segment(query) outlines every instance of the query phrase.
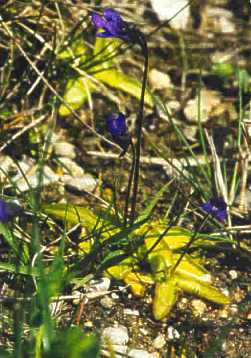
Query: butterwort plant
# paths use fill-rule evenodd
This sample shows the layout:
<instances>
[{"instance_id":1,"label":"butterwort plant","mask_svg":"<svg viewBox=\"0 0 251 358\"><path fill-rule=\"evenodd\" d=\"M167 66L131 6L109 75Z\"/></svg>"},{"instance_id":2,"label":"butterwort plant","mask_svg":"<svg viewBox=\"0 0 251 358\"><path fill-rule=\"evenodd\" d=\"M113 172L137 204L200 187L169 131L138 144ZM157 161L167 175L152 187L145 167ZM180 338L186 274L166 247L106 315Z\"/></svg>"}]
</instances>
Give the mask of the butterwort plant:
<instances>
[{"instance_id":1,"label":"butterwort plant","mask_svg":"<svg viewBox=\"0 0 251 358\"><path fill-rule=\"evenodd\" d=\"M96 36L106 38L117 38L129 44L136 44L140 46L144 57L144 66L142 84L139 108L138 110L136 124L136 137L135 152L133 147L133 159L128 184L125 207L125 224L127 224L127 218L131 226L133 224L136 214L136 208L138 191L139 181L140 162L141 150L141 142L143 121L145 92L147 83L148 63L148 46L144 34L132 23L124 21L118 12L111 8L106 8L101 16L96 13L92 13L92 22L98 31ZM131 197L131 203L130 218L128 218L128 208Z\"/></svg>"}]
</instances>

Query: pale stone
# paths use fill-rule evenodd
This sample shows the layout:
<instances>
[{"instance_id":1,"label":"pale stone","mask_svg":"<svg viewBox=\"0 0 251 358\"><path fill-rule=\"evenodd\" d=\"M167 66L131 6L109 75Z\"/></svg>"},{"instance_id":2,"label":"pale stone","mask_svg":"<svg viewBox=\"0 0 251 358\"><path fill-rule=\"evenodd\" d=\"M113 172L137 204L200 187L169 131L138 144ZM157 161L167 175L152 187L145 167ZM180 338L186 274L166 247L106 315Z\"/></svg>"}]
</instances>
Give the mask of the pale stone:
<instances>
[{"instance_id":1,"label":"pale stone","mask_svg":"<svg viewBox=\"0 0 251 358\"><path fill-rule=\"evenodd\" d=\"M13 180L16 184L17 189L22 192L24 192L28 190L30 190L30 188L37 188L39 184L40 185L45 186L59 181L59 176L52 171L49 167L45 165L43 168L43 172L41 184L39 181L38 168L38 166L36 165L32 167L27 166L25 171L24 169L24 171L26 178L26 180L19 174L13 178Z\"/></svg>"},{"instance_id":2,"label":"pale stone","mask_svg":"<svg viewBox=\"0 0 251 358\"><path fill-rule=\"evenodd\" d=\"M128 358L151 358L151 356L147 351L139 349L131 349L128 353Z\"/></svg>"},{"instance_id":3,"label":"pale stone","mask_svg":"<svg viewBox=\"0 0 251 358\"><path fill-rule=\"evenodd\" d=\"M229 314L226 308L224 308L218 312L220 313L218 314L219 318L221 318L225 319L229 317Z\"/></svg>"},{"instance_id":4,"label":"pale stone","mask_svg":"<svg viewBox=\"0 0 251 358\"><path fill-rule=\"evenodd\" d=\"M170 88L171 86L171 81L169 75L160 71L156 69L152 69L149 73L149 80L152 89L162 90L163 89Z\"/></svg>"},{"instance_id":5,"label":"pale stone","mask_svg":"<svg viewBox=\"0 0 251 358\"><path fill-rule=\"evenodd\" d=\"M115 354L115 358L122 358L121 354L126 355L127 347L126 345L113 345L112 348ZM110 355L109 356L110 358Z\"/></svg>"},{"instance_id":6,"label":"pale stone","mask_svg":"<svg viewBox=\"0 0 251 358\"><path fill-rule=\"evenodd\" d=\"M111 281L108 277L104 277L96 280L92 280L89 282L88 291L89 292L106 292L108 291L110 287Z\"/></svg>"},{"instance_id":7,"label":"pale stone","mask_svg":"<svg viewBox=\"0 0 251 358\"><path fill-rule=\"evenodd\" d=\"M187 0L151 0L151 4L153 9L156 13L161 21L164 21L170 19L176 14L183 8L183 10L170 21L170 24L173 28L178 29L185 29L188 23L190 13L190 9L189 5L185 6L188 4Z\"/></svg>"},{"instance_id":8,"label":"pale stone","mask_svg":"<svg viewBox=\"0 0 251 358\"><path fill-rule=\"evenodd\" d=\"M124 315L139 316L140 315L138 310L126 309L124 309Z\"/></svg>"},{"instance_id":9,"label":"pale stone","mask_svg":"<svg viewBox=\"0 0 251 358\"><path fill-rule=\"evenodd\" d=\"M207 15L208 28L211 28L211 32L213 29L213 31L221 33L233 33L236 31L232 12L228 10L219 8L217 7L207 7L207 11L206 15Z\"/></svg>"},{"instance_id":10,"label":"pale stone","mask_svg":"<svg viewBox=\"0 0 251 358\"><path fill-rule=\"evenodd\" d=\"M63 183L69 187L78 191L88 191L90 192L94 191L97 185L97 180L90 174L84 174L83 176L79 177L73 177L68 175L64 175L62 178Z\"/></svg>"},{"instance_id":11,"label":"pale stone","mask_svg":"<svg viewBox=\"0 0 251 358\"><path fill-rule=\"evenodd\" d=\"M74 161L71 158L63 157L59 159L62 164L62 166L61 168L64 174L65 174L72 177L80 177L84 175L84 169L81 167Z\"/></svg>"},{"instance_id":12,"label":"pale stone","mask_svg":"<svg viewBox=\"0 0 251 358\"><path fill-rule=\"evenodd\" d=\"M217 92L213 91L209 91L204 89L202 89L200 93L200 104L199 102L199 98L197 95L195 99L191 99L188 101L184 110L184 113L188 121L194 123L194 122L198 122L199 118L199 110L200 112L200 119L201 123L204 123L208 121L214 109L216 109L220 104L220 98Z\"/></svg>"},{"instance_id":13,"label":"pale stone","mask_svg":"<svg viewBox=\"0 0 251 358\"><path fill-rule=\"evenodd\" d=\"M117 327L109 327L105 328L102 334L102 336L104 340L108 339L112 345L124 345L129 341L129 337L127 328L124 326L121 325Z\"/></svg>"},{"instance_id":14,"label":"pale stone","mask_svg":"<svg viewBox=\"0 0 251 358\"><path fill-rule=\"evenodd\" d=\"M180 334L179 333L174 327L170 326L167 329L167 335L169 340L179 339L180 338Z\"/></svg>"},{"instance_id":15,"label":"pale stone","mask_svg":"<svg viewBox=\"0 0 251 358\"><path fill-rule=\"evenodd\" d=\"M66 142L56 142L54 145L54 151L57 156L71 158L69 159L74 159L76 156L75 150L75 146L73 144Z\"/></svg>"},{"instance_id":16,"label":"pale stone","mask_svg":"<svg viewBox=\"0 0 251 358\"><path fill-rule=\"evenodd\" d=\"M111 297L107 296L104 296L100 301L100 303L104 308L111 309L114 305L115 304Z\"/></svg>"},{"instance_id":17,"label":"pale stone","mask_svg":"<svg viewBox=\"0 0 251 358\"><path fill-rule=\"evenodd\" d=\"M230 276L233 280L237 278L238 277L238 273L234 270L230 270L229 273Z\"/></svg>"},{"instance_id":18,"label":"pale stone","mask_svg":"<svg viewBox=\"0 0 251 358\"><path fill-rule=\"evenodd\" d=\"M202 316L206 310L207 306L202 300L198 299L193 299L191 303L193 310L193 312L195 316Z\"/></svg>"},{"instance_id":19,"label":"pale stone","mask_svg":"<svg viewBox=\"0 0 251 358\"><path fill-rule=\"evenodd\" d=\"M157 349L160 349L164 347L166 343L166 340L163 334L160 333L153 341L153 347Z\"/></svg>"}]
</instances>

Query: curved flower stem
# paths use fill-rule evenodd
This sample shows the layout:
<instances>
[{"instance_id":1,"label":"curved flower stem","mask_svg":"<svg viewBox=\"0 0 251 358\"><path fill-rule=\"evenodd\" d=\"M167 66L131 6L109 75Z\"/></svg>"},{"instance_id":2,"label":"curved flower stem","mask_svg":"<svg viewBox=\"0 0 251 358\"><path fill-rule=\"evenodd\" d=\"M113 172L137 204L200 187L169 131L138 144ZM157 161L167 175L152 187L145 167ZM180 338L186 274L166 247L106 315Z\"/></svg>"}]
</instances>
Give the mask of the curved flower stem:
<instances>
[{"instance_id":1,"label":"curved flower stem","mask_svg":"<svg viewBox=\"0 0 251 358\"><path fill-rule=\"evenodd\" d=\"M130 171L128 183L126 195L125 201L124 216L124 226L126 226L127 225L128 213L130 197L132 184L135 170L135 147L132 140L131 139L132 157L132 163Z\"/></svg>"},{"instance_id":2,"label":"curved flower stem","mask_svg":"<svg viewBox=\"0 0 251 358\"><path fill-rule=\"evenodd\" d=\"M138 189L139 175L140 165L141 143L141 138L143 121L144 103L144 98L146 87L147 82L148 62L148 57L149 59L148 52L147 44L146 41L142 47L142 48L145 59L144 64L144 69L142 86L141 93L140 104L138 113L137 117L136 128L136 136L137 140L135 148L135 152L134 177L133 183L132 200L130 218L130 225L132 225L134 221L136 213L136 208Z\"/></svg>"},{"instance_id":3,"label":"curved flower stem","mask_svg":"<svg viewBox=\"0 0 251 358\"><path fill-rule=\"evenodd\" d=\"M204 218L200 224L198 228L195 232L190 239L190 240L186 246L184 248L184 252L182 252L180 256L174 265L171 269L171 275L173 275L175 271L186 254L189 249L196 240L197 239L197 235L201 230L207 221L210 215L211 214L207 214Z\"/></svg>"}]
</instances>

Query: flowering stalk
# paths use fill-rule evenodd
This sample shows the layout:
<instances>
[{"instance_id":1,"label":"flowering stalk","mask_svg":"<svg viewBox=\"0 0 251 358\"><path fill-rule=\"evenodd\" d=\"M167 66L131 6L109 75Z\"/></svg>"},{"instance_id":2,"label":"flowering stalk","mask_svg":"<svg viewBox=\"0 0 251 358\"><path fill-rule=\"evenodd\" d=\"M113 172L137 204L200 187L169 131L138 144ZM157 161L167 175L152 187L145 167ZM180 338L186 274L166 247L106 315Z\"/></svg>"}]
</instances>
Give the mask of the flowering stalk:
<instances>
[{"instance_id":1,"label":"flowering stalk","mask_svg":"<svg viewBox=\"0 0 251 358\"><path fill-rule=\"evenodd\" d=\"M199 227L195 232L190 239L190 240L184 248L184 251L183 251L173 267L172 267L171 271L171 275L173 275L175 271L181 262L184 257L187 253L187 252L195 241L196 241L199 231L200 232L207 221L209 216L209 214L207 214L203 219Z\"/></svg>"},{"instance_id":2,"label":"flowering stalk","mask_svg":"<svg viewBox=\"0 0 251 358\"><path fill-rule=\"evenodd\" d=\"M124 216L124 223L125 227L127 225L128 213L130 197L132 184L134 176L135 170L135 147L132 141L131 140L132 154L132 165L131 165L127 188L125 201Z\"/></svg>"},{"instance_id":3,"label":"flowering stalk","mask_svg":"<svg viewBox=\"0 0 251 358\"><path fill-rule=\"evenodd\" d=\"M143 122L144 103L144 99L147 81L148 63L148 49L146 40L144 34L132 23L127 22L123 20L118 12L111 8L106 8L101 16L96 13L92 13L92 23L99 31L96 36L104 38L117 38L128 43L134 44L138 44L141 48L145 59L140 102L136 124L136 142L135 149L132 144L133 159L129 177L125 203L124 220L125 225L127 224L129 204L132 184L133 184L131 203L130 221L130 225L133 224L136 214L136 207L138 191L140 162L142 126ZM121 114L113 114L108 119L108 129L117 143L122 147L123 151L121 155L125 154L125 153L132 141L128 141L129 137L127 134L126 126L124 116Z\"/></svg>"},{"instance_id":4,"label":"flowering stalk","mask_svg":"<svg viewBox=\"0 0 251 358\"><path fill-rule=\"evenodd\" d=\"M148 64L148 60L149 58L148 53L148 49L147 44L145 40L141 41L141 45L145 60L144 63L144 69L141 94L139 109L137 117L136 126L136 136L137 140L135 148L135 165L133 185L132 200L130 218L130 225L132 225L134 221L136 213L136 209L138 190L139 179L140 163L141 147L142 127L143 123L144 103L144 99L147 82Z\"/></svg>"},{"instance_id":5,"label":"flowering stalk","mask_svg":"<svg viewBox=\"0 0 251 358\"><path fill-rule=\"evenodd\" d=\"M214 197L209 200L209 201L205 203L200 206L203 211L207 213L207 214L203 219L198 228L195 232L190 239L188 243L184 248L184 252L182 253L177 261L171 270L171 275L173 274L188 251L197 238L197 234L200 232L207 221L210 215L212 216L221 222L225 220L227 215L227 206L222 197Z\"/></svg>"}]
</instances>

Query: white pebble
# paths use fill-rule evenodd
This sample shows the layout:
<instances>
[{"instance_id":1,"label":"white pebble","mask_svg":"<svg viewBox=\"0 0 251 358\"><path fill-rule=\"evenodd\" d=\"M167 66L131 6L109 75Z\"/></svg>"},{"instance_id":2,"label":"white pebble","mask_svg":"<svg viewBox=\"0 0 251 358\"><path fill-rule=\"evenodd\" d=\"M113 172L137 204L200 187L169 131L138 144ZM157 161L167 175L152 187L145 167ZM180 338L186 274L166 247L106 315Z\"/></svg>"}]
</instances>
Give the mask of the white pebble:
<instances>
[{"instance_id":1,"label":"white pebble","mask_svg":"<svg viewBox=\"0 0 251 358\"><path fill-rule=\"evenodd\" d=\"M115 304L112 298L108 296L104 296L100 301L100 303L104 308L111 309L114 305Z\"/></svg>"},{"instance_id":2,"label":"white pebble","mask_svg":"<svg viewBox=\"0 0 251 358\"><path fill-rule=\"evenodd\" d=\"M91 292L104 292L108 291L110 287L111 281L109 278L105 277L95 280L91 280L89 284L88 291Z\"/></svg>"},{"instance_id":3,"label":"white pebble","mask_svg":"<svg viewBox=\"0 0 251 358\"><path fill-rule=\"evenodd\" d=\"M234 270L230 270L229 273L230 276L233 280L237 278L238 276L237 272Z\"/></svg>"},{"instance_id":4,"label":"white pebble","mask_svg":"<svg viewBox=\"0 0 251 358\"><path fill-rule=\"evenodd\" d=\"M153 341L153 347L157 349L160 349L164 347L166 343L166 341L164 335L160 333Z\"/></svg>"},{"instance_id":5,"label":"white pebble","mask_svg":"<svg viewBox=\"0 0 251 358\"><path fill-rule=\"evenodd\" d=\"M76 157L75 148L71 143L65 142L58 142L54 144L54 150L55 154L62 157L66 157L72 159L73 159Z\"/></svg>"},{"instance_id":6,"label":"white pebble","mask_svg":"<svg viewBox=\"0 0 251 358\"><path fill-rule=\"evenodd\" d=\"M115 299L119 299L119 295L117 293L113 292L111 295L111 298L115 300Z\"/></svg>"},{"instance_id":7,"label":"white pebble","mask_svg":"<svg viewBox=\"0 0 251 358\"><path fill-rule=\"evenodd\" d=\"M134 310L132 309L124 309L124 315L139 316L139 311L135 309Z\"/></svg>"},{"instance_id":8,"label":"white pebble","mask_svg":"<svg viewBox=\"0 0 251 358\"><path fill-rule=\"evenodd\" d=\"M170 326L169 326L167 330L168 339L172 340L174 339L178 339L180 338L180 334L179 333L174 327Z\"/></svg>"},{"instance_id":9,"label":"white pebble","mask_svg":"<svg viewBox=\"0 0 251 358\"><path fill-rule=\"evenodd\" d=\"M131 349L128 353L128 357L133 358L151 358L151 356L147 351L138 349Z\"/></svg>"},{"instance_id":10,"label":"white pebble","mask_svg":"<svg viewBox=\"0 0 251 358\"><path fill-rule=\"evenodd\" d=\"M117 358L121 358L121 354L124 354L125 355L127 350L127 346L125 345L113 345L113 347L112 347L115 353L115 357ZM119 354L116 354L117 353Z\"/></svg>"},{"instance_id":11,"label":"white pebble","mask_svg":"<svg viewBox=\"0 0 251 358\"><path fill-rule=\"evenodd\" d=\"M117 327L108 327L104 329L102 336L104 340L107 339L114 345L124 345L129 341L129 337L127 328L124 326L121 325Z\"/></svg>"}]
</instances>

